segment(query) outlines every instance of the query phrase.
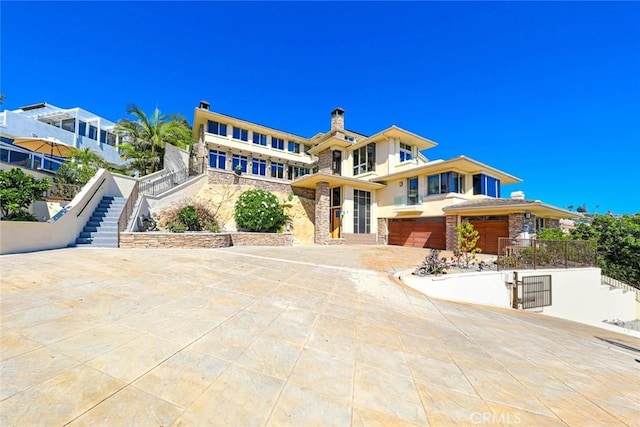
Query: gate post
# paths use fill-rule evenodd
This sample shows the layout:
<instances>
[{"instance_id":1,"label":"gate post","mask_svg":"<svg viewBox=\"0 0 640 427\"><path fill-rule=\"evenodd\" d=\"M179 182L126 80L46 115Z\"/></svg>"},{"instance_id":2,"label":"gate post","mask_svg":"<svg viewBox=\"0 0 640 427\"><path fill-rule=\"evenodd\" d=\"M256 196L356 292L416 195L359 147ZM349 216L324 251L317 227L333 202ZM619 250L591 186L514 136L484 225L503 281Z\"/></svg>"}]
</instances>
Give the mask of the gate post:
<instances>
[{"instance_id":1,"label":"gate post","mask_svg":"<svg viewBox=\"0 0 640 427\"><path fill-rule=\"evenodd\" d=\"M512 290L513 294L512 295L512 308L517 309L518 307L518 282L519 284L518 277L518 273L514 271L514 276L513 281L514 279Z\"/></svg>"}]
</instances>

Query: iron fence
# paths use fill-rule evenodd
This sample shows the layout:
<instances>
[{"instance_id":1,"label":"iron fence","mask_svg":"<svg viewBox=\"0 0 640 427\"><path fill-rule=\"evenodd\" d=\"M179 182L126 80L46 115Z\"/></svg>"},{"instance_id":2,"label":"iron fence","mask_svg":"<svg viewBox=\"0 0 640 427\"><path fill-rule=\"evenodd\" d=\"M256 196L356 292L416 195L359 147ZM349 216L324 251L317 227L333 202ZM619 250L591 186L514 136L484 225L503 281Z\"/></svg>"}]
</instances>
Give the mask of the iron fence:
<instances>
[{"instance_id":1,"label":"iron fence","mask_svg":"<svg viewBox=\"0 0 640 427\"><path fill-rule=\"evenodd\" d=\"M581 268L597 266L597 245L594 241L578 240L547 240L499 238L498 245L498 255L497 264L499 270L554 268Z\"/></svg>"},{"instance_id":2,"label":"iron fence","mask_svg":"<svg viewBox=\"0 0 640 427\"><path fill-rule=\"evenodd\" d=\"M189 169L183 169L181 170L172 172L151 181L141 182L139 189L140 194L149 195L157 195L169 190L170 189L185 182L189 179Z\"/></svg>"}]
</instances>

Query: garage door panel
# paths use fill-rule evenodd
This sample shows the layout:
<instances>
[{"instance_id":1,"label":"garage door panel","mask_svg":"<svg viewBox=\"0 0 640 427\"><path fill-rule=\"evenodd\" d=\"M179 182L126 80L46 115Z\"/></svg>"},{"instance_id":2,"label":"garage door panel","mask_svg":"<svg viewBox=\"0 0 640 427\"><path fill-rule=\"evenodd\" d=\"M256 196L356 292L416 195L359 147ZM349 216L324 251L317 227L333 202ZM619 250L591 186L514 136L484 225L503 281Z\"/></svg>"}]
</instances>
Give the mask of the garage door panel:
<instances>
[{"instance_id":1,"label":"garage door panel","mask_svg":"<svg viewBox=\"0 0 640 427\"><path fill-rule=\"evenodd\" d=\"M479 232L480 237L477 243L477 246L482 249L482 253L489 254L498 254L498 237L509 237L509 231L508 220L473 220L469 222L473 225L475 230Z\"/></svg>"},{"instance_id":2,"label":"garage door panel","mask_svg":"<svg viewBox=\"0 0 640 427\"><path fill-rule=\"evenodd\" d=\"M422 248L426 247L433 248L444 249L446 245L445 231L446 227L445 222L439 218L418 218L409 220L390 220L389 225L389 244L393 245L417 247Z\"/></svg>"}]
</instances>

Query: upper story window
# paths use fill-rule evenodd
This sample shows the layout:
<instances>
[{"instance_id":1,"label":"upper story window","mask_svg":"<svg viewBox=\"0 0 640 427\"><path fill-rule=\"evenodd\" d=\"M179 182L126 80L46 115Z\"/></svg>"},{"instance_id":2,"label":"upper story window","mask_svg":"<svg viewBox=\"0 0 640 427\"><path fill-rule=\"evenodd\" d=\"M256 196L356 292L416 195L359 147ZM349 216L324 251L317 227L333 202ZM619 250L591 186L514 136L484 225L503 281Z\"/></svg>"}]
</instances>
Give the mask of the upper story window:
<instances>
[{"instance_id":1,"label":"upper story window","mask_svg":"<svg viewBox=\"0 0 640 427\"><path fill-rule=\"evenodd\" d=\"M309 151L312 147L308 145L303 145L304 152L306 155L310 155L309 152Z\"/></svg>"},{"instance_id":2,"label":"upper story window","mask_svg":"<svg viewBox=\"0 0 640 427\"><path fill-rule=\"evenodd\" d=\"M272 137L271 140L271 147L275 149L284 150L284 140L281 138Z\"/></svg>"},{"instance_id":3,"label":"upper story window","mask_svg":"<svg viewBox=\"0 0 640 427\"><path fill-rule=\"evenodd\" d=\"M86 131L87 123L83 121L79 121L78 128L78 132L80 136L84 136L86 135Z\"/></svg>"},{"instance_id":4,"label":"upper story window","mask_svg":"<svg viewBox=\"0 0 640 427\"><path fill-rule=\"evenodd\" d=\"M214 150L210 150L209 157L209 163L210 167L218 169L226 169L226 153L221 151Z\"/></svg>"},{"instance_id":5,"label":"upper story window","mask_svg":"<svg viewBox=\"0 0 640 427\"><path fill-rule=\"evenodd\" d=\"M355 138L351 136L345 135L344 139L347 141L351 142L355 142Z\"/></svg>"},{"instance_id":6,"label":"upper story window","mask_svg":"<svg viewBox=\"0 0 640 427\"><path fill-rule=\"evenodd\" d=\"M255 157L252 161L252 173L255 175L266 176L266 161L261 159L256 159Z\"/></svg>"},{"instance_id":7,"label":"upper story window","mask_svg":"<svg viewBox=\"0 0 640 427\"><path fill-rule=\"evenodd\" d=\"M239 128L234 126L233 129L232 135L233 139L241 140L244 141L248 141L248 131L245 129Z\"/></svg>"},{"instance_id":8,"label":"upper story window","mask_svg":"<svg viewBox=\"0 0 640 427\"><path fill-rule=\"evenodd\" d=\"M487 175L481 174L473 175L473 194L476 195L480 194L489 196L490 197L500 197L500 180Z\"/></svg>"},{"instance_id":9,"label":"upper story window","mask_svg":"<svg viewBox=\"0 0 640 427\"><path fill-rule=\"evenodd\" d=\"M465 175L454 172L445 172L440 174L431 175L427 177L427 195L443 194L448 193L465 193Z\"/></svg>"},{"instance_id":10,"label":"upper story window","mask_svg":"<svg viewBox=\"0 0 640 427\"><path fill-rule=\"evenodd\" d=\"M218 122L209 120L207 126L207 132L210 133L223 136L227 136L227 126L226 124L222 124Z\"/></svg>"},{"instance_id":11,"label":"upper story window","mask_svg":"<svg viewBox=\"0 0 640 427\"><path fill-rule=\"evenodd\" d=\"M309 169L307 168L297 166L289 165L288 168L288 179L293 180L301 176L308 175L309 173Z\"/></svg>"},{"instance_id":12,"label":"upper story window","mask_svg":"<svg viewBox=\"0 0 640 427\"><path fill-rule=\"evenodd\" d=\"M280 163L272 162L271 165L271 176L275 178L280 178L281 180L284 176L284 164Z\"/></svg>"},{"instance_id":13,"label":"upper story window","mask_svg":"<svg viewBox=\"0 0 640 427\"><path fill-rule=\"evenodd\" d=\"M375 157L376 143L370 143L365 146L358 149L354 150L353 155L353 174L357 175L368 172L375 171Z\"/></svg>"},{"instance_id":14,"label":"upper story window","mask_svg":"<svg viewBox=\"0 0 640 427\"><path fill-rule=\"evenodd\" d=\"M62 120L61 127L61 128L70 132L75 132L75 119L64 119L66 120Z\"/></svg>"},{"instance_id":15,"label":"upper story window","mask_svg":"<svg viewBox=\"0 0 640 427\"><path fill-rule=\"evenodd\" d=\"M236 154L233 154L232 159L232 168L235 172L235 170L239 170L242 172L246 172L247 170L247 157Z\"/></svg>"},{"instance_id":16,"label":"upper story window","mask_svg":"<svg viewBox=\"0 0 640 427\"><path fill-rule=\"evenodd\" d=\"M90 125L88 135L87 135L90 139L97 140L98 134L98 130L96 126Z\"/></svg>"},{"instance_id":17,"label":"upper story window","mask_svg":"<svg viewBox=\"0 0 640 427\"><path fill-rule=\"evenodd\" d=\"M104 130L100 130L100 143L106 143L107 136L107 132Z\"/></svg>"},{"instance_id":18,"label":"upper story window","mask_svg":"<svg viewBox=\"0 0 640 427\"><path fill-rule=\"evenodd\" d=\"M300 144L296 142L292 141L288 141L288 151L294 153L300 153Z\"/></svg>"},{"instance_id":19,"label":"upper story window","mask_svg":"<svg viewBox=\"0 0 640 427\"><path fill-rule=\"evenodd\" d=\"M257 132L253 132L253 143L256 144L264 146L266 146L267 142L267 136L264 134L259 133Z\"/></svg>"},{"instance_id":20,"label":"upper story window","mask_svg":"<svg viewBox=\"0 0 640 427\"><path fill-rule=\"evenodd\" d=\"M108 132L107 135L107 141L106 141L108 145L115 146L116 144L116 135L110 132Z\"/></svg>"},{"instance_id":21,"label":"upper story window","mask_svg":"<svg viewBox=\"0 0 640 427\"><path fill-rule=\"evenodd\" d=\"M402 162L410 160L413 158L412 151L412 146L404 143L400 143L400 148L399 152L400 156L400 162Z\"/></svg>"}]
</instances>

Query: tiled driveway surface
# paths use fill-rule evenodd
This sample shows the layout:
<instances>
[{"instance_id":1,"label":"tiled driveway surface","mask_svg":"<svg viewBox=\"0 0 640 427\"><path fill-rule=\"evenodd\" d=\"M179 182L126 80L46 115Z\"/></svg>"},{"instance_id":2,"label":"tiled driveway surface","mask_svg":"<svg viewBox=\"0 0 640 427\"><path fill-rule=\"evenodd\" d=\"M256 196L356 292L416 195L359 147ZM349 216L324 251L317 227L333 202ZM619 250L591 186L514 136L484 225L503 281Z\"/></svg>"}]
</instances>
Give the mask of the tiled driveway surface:
<instances>
[{"instance_id":1,"label":"tiled driveway surface","mask_svg":"<svg viewBox=\"0 0 640 427\"><path fill-rule=\"evenodd\" d=\"M640 425L640 365L639 340L565 321L530 314L432 300L387 280L389 271L417 264L425 255L424 251L387 247L329 247L301 246L290 248L233 248L221 250L121 250L69 249L0 257L2 352L0 387L0 426L61 425L148 426L191 425L483 425Z\"/></svg>"}]
</instances>

